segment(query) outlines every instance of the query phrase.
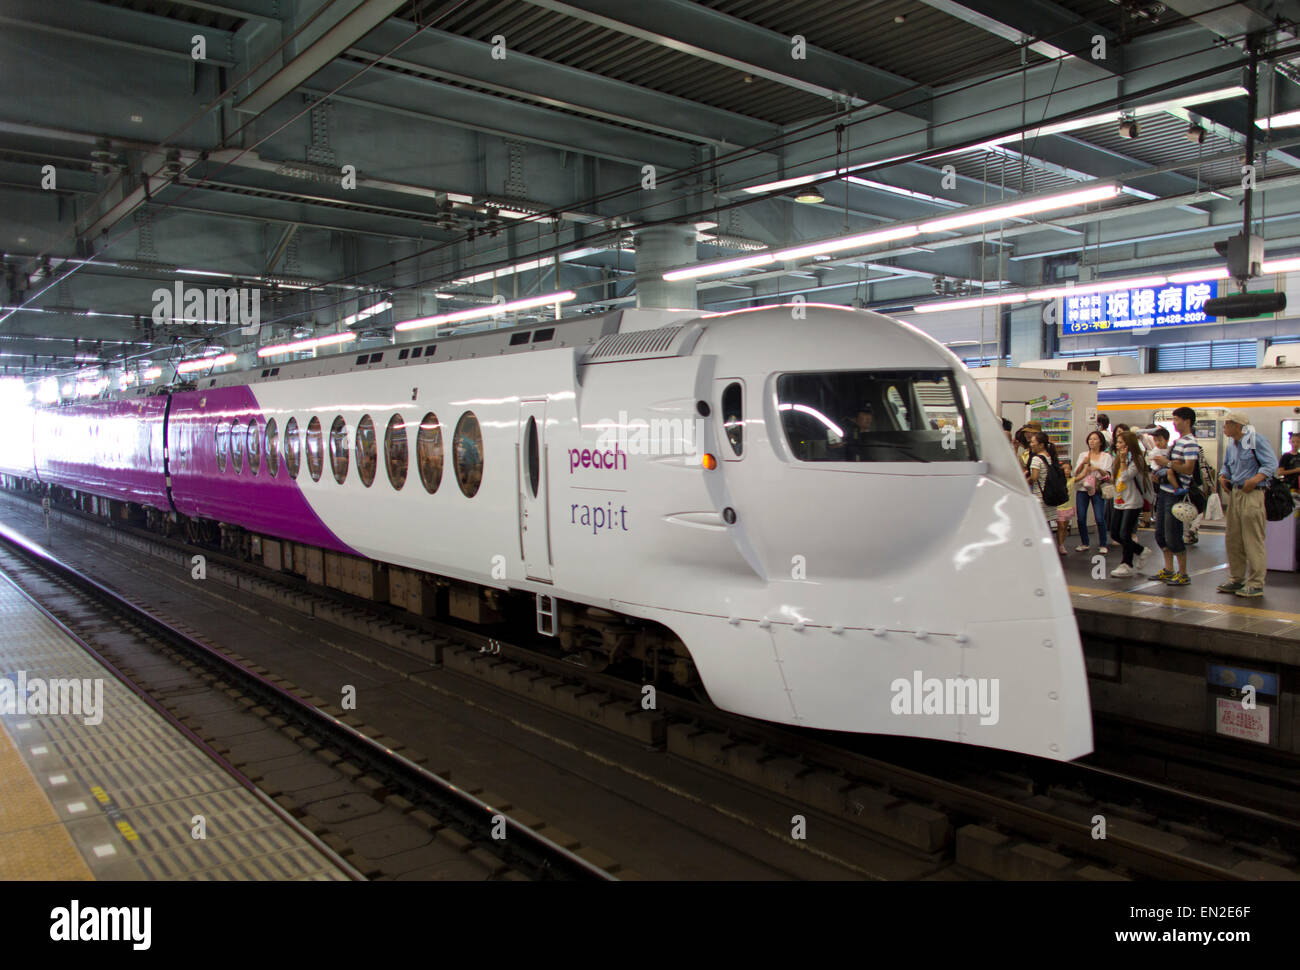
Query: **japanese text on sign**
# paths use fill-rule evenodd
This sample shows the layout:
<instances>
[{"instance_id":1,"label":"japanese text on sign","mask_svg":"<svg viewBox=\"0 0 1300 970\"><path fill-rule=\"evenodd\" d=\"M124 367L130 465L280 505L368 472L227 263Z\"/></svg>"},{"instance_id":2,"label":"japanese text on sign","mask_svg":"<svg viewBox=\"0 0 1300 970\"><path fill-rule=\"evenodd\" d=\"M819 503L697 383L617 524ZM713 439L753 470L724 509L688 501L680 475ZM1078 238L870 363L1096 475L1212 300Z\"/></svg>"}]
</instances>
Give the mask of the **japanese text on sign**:
<instances>
[{"instance_id":1,"label":"japanese text on sign","mask_svg":"<svg viewBox=\"0 0 1300 970\"><path fill-rule=\"evenodd\" d=\"M1062 336L1113 331L1184 326L1212 322L1215 318L1207 316L1203 308L1206 301L1217 296L1217 282L1195 282L1062 298Z\"/></svg>"}]
</instances>

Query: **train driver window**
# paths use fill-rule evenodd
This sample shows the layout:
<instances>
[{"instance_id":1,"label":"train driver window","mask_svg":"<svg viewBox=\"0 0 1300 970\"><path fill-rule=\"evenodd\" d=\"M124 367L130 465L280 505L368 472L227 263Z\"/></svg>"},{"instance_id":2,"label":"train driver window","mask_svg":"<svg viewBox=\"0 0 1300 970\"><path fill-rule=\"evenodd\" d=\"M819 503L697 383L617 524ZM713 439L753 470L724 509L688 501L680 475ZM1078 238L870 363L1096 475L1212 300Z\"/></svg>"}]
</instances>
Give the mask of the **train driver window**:
<instances>
[{"instance_id":1,"label":"train driver window","mask_svg":"<svg viewBox=\"0 0 1300 970\"><path fill-rule=\"evenodd\" d=\"M356 451L358 474L364 486L368 487L372 485L377 468L377 448L374 424L371 416L367 414L362 417L358 424L356 434Z\"/></svg>"},{"instance_id":2,"label":"train driver window","mask_svg":"<svg viewBox=\"0 0 1300 970\"><path fill-rule=\"evenodd\" d=\"M463 494L472 498L480 488L483 471L483 444L479 422L473 412L466 411L459 420L453 437L453 450L455 471L458 483Z\"/></svg>"},{"instance_id":3,"label":"train driver window","mask_svg":"<svg viewBox=\"0 0 1300 970\"><path fill-rule=\"evenodd\" d=\"M902 462L973 461L978 457L968 426L963 399L950 371L844 371L779 375L777 382L777 405L789 447L798 461Z\"/></svg>"},{"instance_id":4,"label":"train driver window","mask_svg":"<svg viewBox=\"0 0 1300 970\"><path fill-rule=\"evenodd\" d=\"M348 431L345 419L340 416L336 416L331 427L329 444L331 468L337 483L342 484L346 481L350 460Z\"/></svg>"},{"instance_id":5,"label":"train driver window","mask_svg":"<svg viewBox=\"0 0 1300 970\"><path fill-rule=\"evenodd\" d=\"M215 452L218 471L224 472L226 468L229 444L229 428L223 421L216 426L215 435Z\"/></svg>"},{"instance_id":6,"label":"train driver window","mask_svg":"<svg viewBox=\"0 0 1300 970\"><path fill-rule=\"evenodd\" d=\"M404 419L400 414L396 414L389 421L386 428L384 444L388 479L394 490L399 490L403 487L408 473L409 453L408 437Z\"/></svg>"},{"instance_id":7,"label":"train driver window","mask_svg":"<svg viewBox=\"0 0 1300 970\"><path fill-rule=\"evenodd\" d=\"M244 435L242 426L237 421L232 423L230 433L231 467L234 473L242 472Z\"/></svg>"},{"instance_id":8,"label":"train driver window","mask_svg":"<svg viewBox=\"0 0 1300 970\"><path fill-rule=\"evenodd\" d=\"M323 448L323 434L321 424L318 416L313 416L309 422L306 433L306 460L309 473L313 481L319 481L323 470L324 453Z\"/></svg>"},{"instance_id":9,"label":"train driver window","mask_svg":"<svg viewBox=\"0 0 1300 970\"><path fill-rule=\"evenodd\" d=\"M299 473L301 458L301 440L299 436L299 429L296 418L291 417L286 424L284 434L284 455L286 470L291 479L296 479Z\"/></svg>"},{"instance_id":10,"label":"train driver window","mask_svg":"<svg viewBox=\"0 0 1300 970\"><path fill-rule=\"evenodd\" d=\"M277 421L272 418L267 421L265 432L266 458L268 474L272 478L278 474L279 462L279 456L277 436Z\"/></svg>"},{"instance_id":11,"label":"train driver window","mask_svg":"<svg viewBox=\"0 0 1300 970\"><path fill-rule=\"evenodd\" d=\"M741 384L736 381L727 385L721 397L721 409L725 434L732 453L738 458L743 454L743 393Z\"/></svg>"},{"instance_id":12,"label":"train driver window","mask_svg":"<svg viewBox=\"0 0 1300 970\"><path fill-rule=\"evenodd\" d=\"M256 418L249 420L247 428L247 452L248 460L247 465L249 473L256 476L259 470L261 450L260 445L260 432Z\"/></svg>"},{"instance_id":13,"label":"train driver window","mask_svg":"<svg viewBox=\"0 0 1300 970\"><path fill-rule=\"evenodd\" d=\"M443 448L440 424L436 415L430 411L422 420L417 435L416 448L418 469L421 481L427 492L436 493L440 484L443 468Z\"/></svg>"}]
</instances>

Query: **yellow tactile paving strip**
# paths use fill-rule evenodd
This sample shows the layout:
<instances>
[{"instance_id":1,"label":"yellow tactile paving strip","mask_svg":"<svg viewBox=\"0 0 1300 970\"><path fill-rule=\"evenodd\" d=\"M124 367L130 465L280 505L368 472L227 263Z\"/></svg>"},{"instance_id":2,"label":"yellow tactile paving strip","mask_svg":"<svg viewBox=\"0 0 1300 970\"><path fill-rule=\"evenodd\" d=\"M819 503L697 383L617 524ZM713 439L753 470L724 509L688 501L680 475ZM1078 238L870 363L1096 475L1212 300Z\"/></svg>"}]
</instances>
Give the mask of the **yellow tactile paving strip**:
<instances>
[{"instance_id":1,"label":"yellow tactile paving strip","mask_svg":"<svg viewBox=\"0 0 1300 970\"><path fill-rule=\"evenodd\" d=\"M1186 610L1204 611L1263 619L1272 619L1300 623L1300 614L1291 612L1244 606L1233 603L1215 602L1215 603L1135 592L1101 590L1094 587L1068 586L1071 595L1085 598L1106 600L1117 599Z\"/></svg>"},{"instance_id":2,"label":"yellow tactile paving strip","mask_svg":"<svg viewBox=\"0 0 1300 970\"><path fill-rule=\"evenodd\" d=\"M4 577L0 577L0 672L12 697L21 672L30 691L34 679L68 678L103 682L98 722L87 713L0 711L0 879L101 880L177 879L346 879L343 875L300 836L99 665L96 660L43 615ZM210 827L200 839L193 836L192 818L202 815Z\"/></svg>"},{"instance_id":3,"label":"yellow tactile paving strip","mask_svg":"<svg viewBox=\"0 0 1300 970\"><path fill-rule=\"evenodd\" d=\"M12 739L0 723L0 880L94 880L92 874L35 778L21 758Z\"/></svg>"}]
</instances>

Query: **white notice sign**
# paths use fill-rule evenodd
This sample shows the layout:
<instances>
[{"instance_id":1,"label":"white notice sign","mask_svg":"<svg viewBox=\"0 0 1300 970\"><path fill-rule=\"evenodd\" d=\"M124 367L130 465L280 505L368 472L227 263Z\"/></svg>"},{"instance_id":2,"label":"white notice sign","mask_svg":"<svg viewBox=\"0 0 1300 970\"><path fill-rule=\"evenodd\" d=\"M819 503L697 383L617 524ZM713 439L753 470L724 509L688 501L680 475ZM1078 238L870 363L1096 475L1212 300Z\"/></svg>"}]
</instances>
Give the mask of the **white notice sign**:
<instances>
[{"instance_id":1,"label":"white notice sign","mask_svg":"<svg viewBox=\"0 0 1300 970\"><path fill-rule=\"evenodd\" d=\"M1269 707L1262 705L1250 710L1244 709L1240 701L1219 697L1216 700L1216 734L1244 739L1266 744L1269 743Z\"/></svg>"}]
</instances>

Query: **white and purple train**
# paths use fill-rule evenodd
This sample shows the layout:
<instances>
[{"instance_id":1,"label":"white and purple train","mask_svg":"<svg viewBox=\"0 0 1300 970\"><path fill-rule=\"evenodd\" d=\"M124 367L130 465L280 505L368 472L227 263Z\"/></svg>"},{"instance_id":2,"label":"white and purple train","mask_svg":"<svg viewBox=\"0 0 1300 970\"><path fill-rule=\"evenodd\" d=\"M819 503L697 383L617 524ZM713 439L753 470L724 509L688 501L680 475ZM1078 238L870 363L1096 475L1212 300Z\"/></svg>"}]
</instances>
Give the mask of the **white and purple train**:
<instances>
[{"instance_id":1,"label":"white and purple train","mask_svg":"<svg viewBox=\"0 0 1300 970\"><path fill-rule=\"evenodd\" d=\"M1071 760L1091 751L1091 720L1083 654L1056 548L995 415L953 354L916 329L871 312L801 304L720 314L632 310L308 360L36 411L30 441L0 467L12 487L60 489L107 512L213 539L282 568L321 573L395 577L384 588L440 590L439 610L479 621L518 612L590 663L635 660L682 683L701 683L716 706L756 718L814 728L933 738Z\"/></svg>"}]
</instances>

